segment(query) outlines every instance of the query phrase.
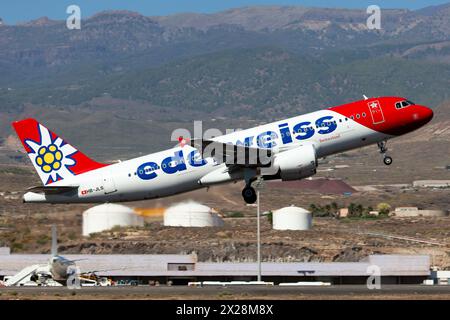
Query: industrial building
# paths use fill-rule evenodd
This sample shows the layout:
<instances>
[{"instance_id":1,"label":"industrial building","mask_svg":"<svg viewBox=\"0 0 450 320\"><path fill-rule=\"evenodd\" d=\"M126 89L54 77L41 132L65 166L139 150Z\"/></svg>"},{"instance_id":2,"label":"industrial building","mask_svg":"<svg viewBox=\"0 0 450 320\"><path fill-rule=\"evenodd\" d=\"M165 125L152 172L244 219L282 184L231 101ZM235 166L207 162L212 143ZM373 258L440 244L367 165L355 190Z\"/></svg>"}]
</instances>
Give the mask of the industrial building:
<instances>
[{"instance_id":1,"label":"industrial building","mask_svg":"<svg viewBox=\"0 0 450 320\"><path fill-rule=\"evenodd\" d=\"M185 202L172 206L165 210L164 215L164 226L185 227L222 227L224 224L223 220L214 209L210 208L207 206L191 201Z\"/></svg>"},{"instance_id":2,"label":"industrial building","mask_svg":"<svg viewBox=\"0 0 450 320\"><path fill-rule=\"evenodd\" d=\"M312 216L310 212L302 208L291 206L275 210L273 213L273 229L278 230L307 230L311 229L312 225Z\"/></svg>"},{"instance_id":3,"label":"industrial building","mask_svg":"<svg viewBox=\"0 0 450 320\"><path fill-rule=\"evenodd\" d=\"M418 180L413 182L413 187L432 188L450 188L450 180Z\"/></svg>"},{"instance_id":4,"label":"industrial building","mask_svg":"<svg viewBox=\"0 0 450 320\"><path fill-rule=\"evenodd\" d=\"M419 216L428 217L444 217L448 215L448 212L443 210L430 210L420 209L416 207L397 207L392 214L393 216L398 217L415 217Z\"/></svg>"},{"instance_id":5,"label":"industrial building","mask_svg":"<svg viewBox=\"0 0 450 320\"><path fill-rule=\"evenodd\" d=\"M86 210L83 214L83 223L82 232L83 236L88 236L93 233L109 230L117 226L144 226L144 220L142 216L137 215L135 211L128 207L116 204L107 203L105 204L99 205Z\"/></svg>"},{"instance_id":6,"label":"industrial building","mask_svg":"<svg viewBox=\"0 0 450 320\"><path fill-rule=\"evenodd\" d=\"M196 254L186 255L67 255L66 259L75 260L83 273L95 270L103 270L96 273L100 276L108 277L116 281L125 280L136 280L141 284L147 284L151 281L157 281L162 284L171 282L175 285L184 285L192 281L256 281L257 263L230 262L226 263L198 262ZM380 268L382 283L397 284L417 284L430 277L430 257L425 255L371 255L358 262L310 262L286 263L262 262L262 279L276 284L284 282L311 281L325 281L334 284L364 284L371 274L368 268L374 265ZM0 280L5 276L14 275L26 267L35 264L45 264L49 258L49 255L37 254L9 254L5 250L0 259Z\"/></svg>"}]
</instances>

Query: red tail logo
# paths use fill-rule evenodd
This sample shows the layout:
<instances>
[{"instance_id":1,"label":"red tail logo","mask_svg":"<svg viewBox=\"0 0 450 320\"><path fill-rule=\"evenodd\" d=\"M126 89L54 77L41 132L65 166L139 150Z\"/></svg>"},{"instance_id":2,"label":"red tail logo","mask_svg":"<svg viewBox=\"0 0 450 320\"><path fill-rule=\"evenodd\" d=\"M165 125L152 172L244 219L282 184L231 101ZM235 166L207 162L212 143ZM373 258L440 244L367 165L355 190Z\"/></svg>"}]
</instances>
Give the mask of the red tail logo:
<instances>
[{"instance_id":1,"label":"red tail logo","mask_svg":"<svg viewBox=\"0 0 450 320\"><path fill-rule=\"evenodd\" d=\"M106 166L107 164L99 163L91 159L76 149L54 133L39 123L34 119L27 119L14 122L12 124L20 139L31 161L39 175L43 183L46 185L62 180L93 170Z\"/></svg>"}]
</instances>

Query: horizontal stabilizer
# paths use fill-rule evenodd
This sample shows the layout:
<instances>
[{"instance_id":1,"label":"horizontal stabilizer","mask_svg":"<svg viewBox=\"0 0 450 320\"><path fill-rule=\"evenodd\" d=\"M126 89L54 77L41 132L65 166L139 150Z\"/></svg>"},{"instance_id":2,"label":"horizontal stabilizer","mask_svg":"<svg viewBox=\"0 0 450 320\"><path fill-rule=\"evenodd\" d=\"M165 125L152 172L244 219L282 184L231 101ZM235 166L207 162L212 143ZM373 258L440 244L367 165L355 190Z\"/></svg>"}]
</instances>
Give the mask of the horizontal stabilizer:
<instances>
[{"instance_id":1,"label":"horizontal stabilizer","mask_svg":"<svg viewBox=\"0 0 450 320\"><path fill-rule=\"evenodd\" d=\"M27 191L32 192L48 194L59 194L68 192L72 191L76 191L78 190L78 186L36 186L28 189L27 190Z\"/></svg>"}]
</instances>

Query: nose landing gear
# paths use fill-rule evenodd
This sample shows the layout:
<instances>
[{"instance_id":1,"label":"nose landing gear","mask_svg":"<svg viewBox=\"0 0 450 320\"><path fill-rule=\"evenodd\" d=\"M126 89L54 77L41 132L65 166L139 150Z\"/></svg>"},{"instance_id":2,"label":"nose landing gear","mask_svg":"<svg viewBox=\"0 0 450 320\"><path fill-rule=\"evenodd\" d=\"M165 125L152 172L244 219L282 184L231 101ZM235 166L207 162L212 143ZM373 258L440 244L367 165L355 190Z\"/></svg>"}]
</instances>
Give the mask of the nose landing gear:
<instances>
[{"instance_id":1,"label":"nose landing gear","mask_svg":"<svg viewBox=\"0 0 450 320\"><path fill-rule=\"evenodd\" d=\"M387 165L391 165L393 161L392 157L388 156L385 156L383 160L384 164Z\"/></svg>"},{"instance_id":2,"label":"nose landing gear","mask_svg":"<svg viewBox=\"0 0 450 320\"><path fill-rule=\"evenodd\" d=\"M383 161L385 165L391 165L393 161L392 157L386 155L387 150L388 150L386 146L387 142L388 141L380 141L382 142L378 142L377 144L380 150L380 152L383 156Z\"/></svg>"}]
</instances>

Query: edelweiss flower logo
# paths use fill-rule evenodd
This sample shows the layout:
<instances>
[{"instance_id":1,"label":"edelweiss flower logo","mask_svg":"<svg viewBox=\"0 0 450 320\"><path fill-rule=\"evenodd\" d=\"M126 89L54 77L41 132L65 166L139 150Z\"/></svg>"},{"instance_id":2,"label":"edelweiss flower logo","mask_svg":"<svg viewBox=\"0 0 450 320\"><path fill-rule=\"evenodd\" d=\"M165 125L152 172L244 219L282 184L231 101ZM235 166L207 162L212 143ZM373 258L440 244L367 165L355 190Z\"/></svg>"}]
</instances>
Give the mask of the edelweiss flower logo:
<instances>
[{"instance_id":1,"label":"edelweiss flower logo","mask_svg":"<svg viewBox=\"0 0 450 320\"><path fill-rule=\"evenodd\" d=\"M70 145L65 143L62 139L54 135L46 128L39 124L40 141L34 141L30 139L25 140L25 142L30 148L32 150L29 155L33 163L38 171L40 176L44 176L47 184L58 181L73 175L70 168L76 164L75 160L70 157L78 151Z\"/></svg>"},{"instance_id":2,"label":"edelweiss flower logo","mask_svg":"<svg viewBox=\"0 0 450 320\"><path fill-rule=\"evenodd\" d=\"M45 173L49 173L54 170L55 172L61 168L61 161L63 157L61 152L56 145L52 144L48 148L45 146L39 147L38 155L35 159L37 165L41 167L41 168Z\"/></svg>"}]
</instances>

